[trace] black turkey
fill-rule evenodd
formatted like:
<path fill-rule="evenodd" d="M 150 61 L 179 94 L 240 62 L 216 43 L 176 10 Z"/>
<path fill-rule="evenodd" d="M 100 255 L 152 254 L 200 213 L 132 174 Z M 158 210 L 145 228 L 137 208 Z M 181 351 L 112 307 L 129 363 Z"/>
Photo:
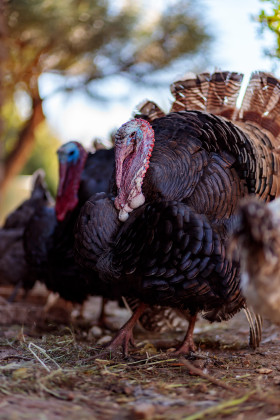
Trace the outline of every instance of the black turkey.
<path fill-rule="evenodd" d="M 23 242 L 24 230 L 35 213 L 42 207 L 48 207 L 52 205 L 53 201 L 44 182 L 45 173 L 41 170 L 37 170 L 33 175 L 33 185 L 30 198 L 24 201 L 18 208 L 8 215 L 0 231 L 0 285 L 13 285 L 16 287 L 15 292 L 11 297 L 11 301 L 18 289 L 22 287 L 27 291 L 33 287 L 37 277 L 31 272 L 25 258 Z"/>
<path fill-rule="evenodd" d="M 188 337 L 180 351 L 195 350 L 191 335 L 197 312 L 204 310 L 206 319 L 213 320 L 226 319 L 238 310 L 243 301 L 235 281 L 238 265 L 226 259 L 223 241 L 217 231 L 213 229 L 205 216 L 196 213 L 184 203 L 175 201 L 163 201 L 142 206 L 133 212 L 127 222 L 123 224 L 118 220 L 117 213 L 112 200 L 101 193 L 92 197 L 85 205 L 84 210 L 80 217 L 79 225 L 83 232 L 83 247 L 83 263 L 90 268 L 93 263 L 109 288 L 118 286 L 121 293 L 127 296 L 136 296 L 143 302 L 150 305 L 170 306 L 188 311 L 192 317 Z M 124 334 L 124 351 L 127 352 L 130 335 Z M 95 261 L 89 251 L 86 259 L 85 250 L 94 249 Z M 139 316 L 146 307 L 141 304 L 141 311 L 136 312 Z M 98 238 L 92 236 L 93 230 Z M 103 247 L 106 243 L 110 244 L 107 248 Z M 102 223 L 102 217 L 108 221 Z"/>
<path fill-rule="evenodd" d="M 41 207 L 32 218 L 25 231 L 24 241 L 27 260 L 34 273 L 47 287 L 52 292 L 59 293 L 60 297 L 75 303 L 83 303 L 89 295 L 103 295 L 99 282 L 89 282 L 88 274 L 75 263 L 73 252 L 74 235 L 73 231 L 75 223 L 81 207 L 90 196 L 99 191 L 108 191 L 111 174 L 113 170 L 114 154 L 113 149 L 107 150 L 99 150 L 95 153 L 88 153 L 80 143 L 72 141 L 61 146 L 58 151 L 59 165 L 59 184 L 55 208 Z"/>
<path fill-rule="evenodd" d="M 185 353 L 194 348 L 192 333 L 197 313 L 203 310 L 206 320 L 217 321 L 228 319 L 246 305 L 240 289 L 239 263 L 228 259 L 224 250 L 236 218 L 235 214 L 239 199 L 251 193 L 257 195 L 267 202 L 279 195 L 280 189 L 278 178 L 280 159 L 278 152 L 280 124 L 278 126 L 279 113 L 280 83 L 273 77 L 263 73 L 253 73 L 239 113 L 234 106 L 243 76 L 237 73 L 219 72 L 212 75 L 204 74 L 179 82 L 172 87 L 176 100 L 170 114 L 153 120 L 151 124 L 144 119 L 138 118 L 125 123 L 115 135 L 115 148 L 116 172 L 115 199 L 95 196 L 86 203 L 80 214 L 76 230 L 76 244 L 77 260 L 81 265 L 99 273 L 99 279 L 110 288 L 118 284 L 122 294 L 140 298 L 142 302 L 131 319 L 111 344 L 112 349 L 122 344 L 125 353 L 131 340 L 131 329 L 147 305 L 156 303 L 163 306 L 174 306 L 189 310 L 191 316 L 189 330 L 178 353 Z M 188 107 L 205 110 L 179 111 Z"/>

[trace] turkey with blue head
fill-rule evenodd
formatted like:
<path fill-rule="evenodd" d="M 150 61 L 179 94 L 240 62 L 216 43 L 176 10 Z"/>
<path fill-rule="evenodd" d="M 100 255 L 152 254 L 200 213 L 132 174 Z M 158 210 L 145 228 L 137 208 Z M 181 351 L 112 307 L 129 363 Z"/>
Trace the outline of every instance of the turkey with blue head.
<path fill-rule="evenodd" d="M 25 231 L 24 239 L 26 258 L 35 275 L 44 283 L 50 291 L 57 293 L 63 298 L 74 303 L 83 303 L 89 295 L 102 295 L 103 288 L 99 287 L 100 282 L 89 282 L 88 274 L 75 263 L 73 251 L 74 238 L 73 231 L 77 217 L 82 206 L 91 195 L 100 191 L 109 191 L 109 185 L 113 169 L 114 155 L 113 149 L 105 150 L 99 150 L 94 153 L 87 152 L 79 142 L 72 141 L 63 145 L 58 149 L 59 171 L 59 182 L 55 206 L 51 208 L 42 206 L 31 219 Z"/>

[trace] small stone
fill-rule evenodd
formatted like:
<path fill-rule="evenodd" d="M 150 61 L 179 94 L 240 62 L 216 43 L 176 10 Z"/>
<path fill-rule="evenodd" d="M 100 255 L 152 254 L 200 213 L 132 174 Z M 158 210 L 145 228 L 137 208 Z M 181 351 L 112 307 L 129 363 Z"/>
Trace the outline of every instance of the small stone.
<path fill-rule="evenodd" d="M 97 326 L 93 326 L 89 331 L 89 339 L 91 335 L 92 337 L 96 338 L 100 338 L 102 335 L 102 330 L 101 328 Z"/>
<path fill-rule="evenodd" d="M 153 416 L 155 412 L 155 408 L 152 404 L 144 403 L 139 403 L 141 404 L 136 404 L 133 408 L 131 412 L 133 419 L 151 419 Z"/>
<path fill-rule="evenodd" d="M 108 343 L 112 340 L 112 337 L 110 335 L 106 335 L 102 337 L 97 341 L 98 346 L 99 345 L 104 345 Z"/>
<path fill-rule="evenodd" d="M 204 394 L 208 392 L 208 388 L 207 385 L 202 383 L 203 384 L 198 384 L 195 389 L 196 389 L 197 393 L 198 392 L 204 393 Z"/>
<path fill-rule="evenodd" d="M 193 366 L 202 370 L 205 366 L 205 360 L 198 359 L 196 360 L 195 360 L 192 362 Z"/>
<path fill-rule="evenodd" d="M 65 390 L 60 390 L 59 393 L 60 396 L 64 399 L 68 401 L 73 401 L 75 397 L 74 393 L 71 390 L 70 392 Z"/>

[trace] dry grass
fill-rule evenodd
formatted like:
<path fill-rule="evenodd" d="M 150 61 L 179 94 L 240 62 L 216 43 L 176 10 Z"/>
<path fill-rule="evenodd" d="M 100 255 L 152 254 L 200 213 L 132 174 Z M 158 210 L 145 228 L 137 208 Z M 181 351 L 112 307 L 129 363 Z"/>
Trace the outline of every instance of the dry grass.
<path fill-rule="evenodd" d="M 125 359 L 119 354 L 104 354 L 90 335 L 87 326 L 56 324 L 46 321 L 45 326 L 38 321 L 39 326 L 29 325 L 23 326 L 18 324 L 2 325 L 0 332 L 0 419 L 7 420 L 27 419 L 32 420 L 81 419 L 139 419 L 172 420 L 223 419 L 279 419 L 280 403 L 280 356 L 278 352 L 279 338 L 279 331 L 276 327 L 266 326 L 264 337 L 268 340 L 256 351 L 250 350 L 247 345 L 248 326 L 244 317 L 240 315 L 228 323 L 210 325 L 203 321 L 198 323 L 197 341 L 200 350 L 189 359 L 173 357 L 171 353 L 155 348 L 173 347 L 179 335 L 152 336 L 139 331 L 136 336 L 138 347 L 132 351 L 129 358 Z M 111 317 L 114 321 L 114 312 Z"/>

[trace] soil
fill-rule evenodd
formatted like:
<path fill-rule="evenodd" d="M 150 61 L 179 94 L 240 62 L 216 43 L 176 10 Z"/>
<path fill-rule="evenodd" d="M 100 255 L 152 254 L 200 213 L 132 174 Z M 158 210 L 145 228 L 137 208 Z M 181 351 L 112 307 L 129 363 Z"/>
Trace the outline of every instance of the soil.
<path fill-rule="evenodd" d="M 254 351 L 248 347 L 248 325 L 244 314 L 240 313 L 228 322 L 210 324 L 202 319 L 197 322 L 195 333 L 195 341 L 199 350 L 187 357 L 174 357 L 172 350 L 184 336 L 184 332 L 170 332 L 162 334 L 151 334 L 139 329 L 135 332 L 136 348 L 131 350 L 129 357 L 124 358 L 121 353 L 106 353 L 101 346 L 115 334 L 110 329 L 116 329 L 129 317 L 129 313 L 111 301 L 106 308 L 108 325 L 112 328 L 106 329 L 95 326 L 101 299 L 93 298 L 86 303 L 82 317 L 78 308 L 70 308 L 62 302 L 58 302 L 47 313 L 44 309 L 47 295 L 45 290 L 37 288 L 25 298 L 18 296 L 17 301 L 11 304 L 5 300 L 12 290 L 0 287 L 0 420 L 16 420 L 20 419 L 37 420 L 88 420 L 150 419 L 161 420 L 232 419 L 280 420 L 280 355 L 279 351 L 280 329 L 265 321 L 262 344 Z"/>

